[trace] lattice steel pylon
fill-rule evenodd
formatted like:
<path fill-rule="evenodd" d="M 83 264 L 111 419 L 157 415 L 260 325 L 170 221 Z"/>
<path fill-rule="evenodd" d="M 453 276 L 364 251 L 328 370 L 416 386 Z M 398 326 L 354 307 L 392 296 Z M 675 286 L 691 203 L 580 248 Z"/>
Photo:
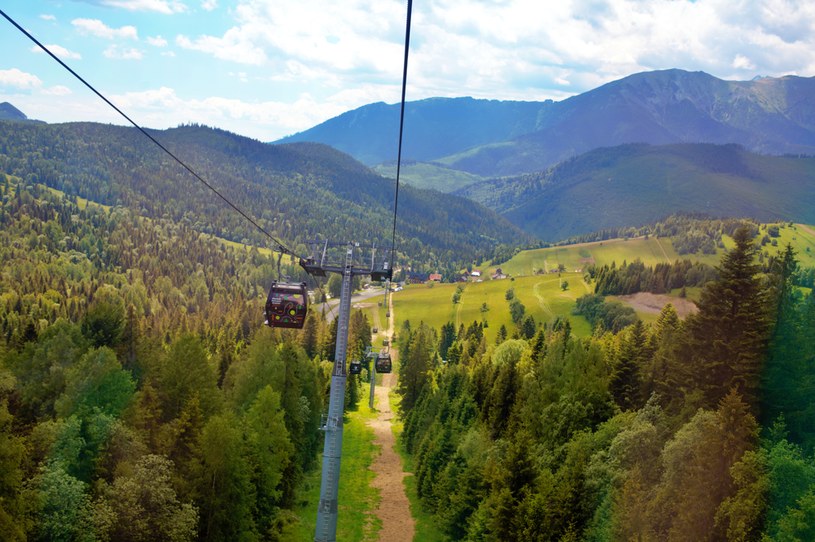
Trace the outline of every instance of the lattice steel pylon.
<path fill-rule="evenodd" d="M 320 495 L 315 536 L 315 542 L 335 542 L 338 512 L 338 494 L 343 434 L 343 416 L 347 376 L 346 369 L 346 354 L 349 326 L 353 276 L 370 275 L 376 280 L 389 279 L 392 273 L 385 267 L 374 270 L 374 257 L 372 252 L 371 265 L 370 269 L 354 267 L 354 250 L 358 245 L 348 244 L 345 255 L 345 262 L 343 266 L 325 265 L 326 251 L 324 247 L 320 263 L 313 259 L 300 264 L 314 275 L 323 275 L 327 272 L 342 274 L 342 283 L 337 325 L 335 356 L 330 388 L 328 415 L 323 430 L 325 434 Z"/>

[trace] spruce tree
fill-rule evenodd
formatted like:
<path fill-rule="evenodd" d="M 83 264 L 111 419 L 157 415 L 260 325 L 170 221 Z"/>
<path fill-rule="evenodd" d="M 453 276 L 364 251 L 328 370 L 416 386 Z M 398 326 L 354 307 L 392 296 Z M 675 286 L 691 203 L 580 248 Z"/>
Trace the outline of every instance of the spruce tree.
<path fill-rule="evenodd" d="M 609 386 L 616 402 L 622 410 L 634 410 L 640 408 L 644 403 L 641 383 L 643 370 L 646 362 L 649 357 L 648 338 L 645 328 L 641 320 L 637 320 L 634 325 L 630 327 L 627 334 L 621 338 L 620 354 L 613 368 Z"/>
<path fill-rule="evenodd" d="M 787 244 L 784 254 L 774 267 L 773 276 L 775 283 L 775 313 L 773 331 L 770 339 L 766 367 L 762 374 L 762 416 L 764 423 L 768 425 L 780 415 L 784 416 L 793 432 L 797 433 L 796 428 L 800 413 L 809 403 L 809 397 L 802 397 L 798 387 L 806 380 L 808 369 L 806 362 L 807 353 L 800 347 L 802 330 L 798 310 L 798 299 L 800 295 L 791 281 L 797 267 L 793 249 Z"/>
<path fill-rule="evenodd" d="M 759 269 L 754 262 L 756 251 L 749 229 L 742 227 L 734 233 L 735 246 L 724 257 L 718 269 L 720 278 L 708 284 L 702 292 L 698 313 L 688 320 L 690 333 L 691 363 L 686 367 L 688 382 L 701 392 L 704 406 L 712 407 L 732 389 L 739 391 L 748 403 L 755 406 L 759 373 L 765 352 L 769 329 L 766 292 L 758 275 Z"/>

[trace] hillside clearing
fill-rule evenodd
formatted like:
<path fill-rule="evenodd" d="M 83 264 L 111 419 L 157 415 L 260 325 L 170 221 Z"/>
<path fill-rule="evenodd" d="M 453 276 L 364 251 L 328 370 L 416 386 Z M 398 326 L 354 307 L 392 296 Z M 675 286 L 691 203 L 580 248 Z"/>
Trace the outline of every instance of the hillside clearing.
<path fill-rule="evenodd" d="M 617 299 L 627 304 L 639 313 L 654 314 L 659 314 L 667 304 L 671 304 L 674 308 L 679 316 L 683 319 L 689 315 L 698 312 L 697 306 L 690 300 L 663 294 L 656 294 L 645 292 L 640 292 L 635 294 L 622 296 L 616 296 Z"/>

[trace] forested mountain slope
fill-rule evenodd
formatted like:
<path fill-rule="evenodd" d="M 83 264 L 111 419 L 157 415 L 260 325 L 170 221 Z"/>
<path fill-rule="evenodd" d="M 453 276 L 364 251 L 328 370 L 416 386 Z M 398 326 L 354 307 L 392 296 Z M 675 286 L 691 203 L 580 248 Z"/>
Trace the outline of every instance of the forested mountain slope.
<path fill-rule="evenodd" d="M 334 240 L 378 241 L 379 246 L 390 243 L 394 188 L 394 181 L 382 178 L 348 156 L 321 144 L 269 145 L 220 130 L 197 126 L 186 126 L 152 134 L 238 206 L 257 219 L 264 228 L 305 254 L 305 243 L 319 235 L 329 236 Z M 194 229 L 238 241 L 250 241 L 262 245 L 268 242 L 251 224 L 230 208 L 133 128 L 87 123 L 48 125 L 0 122 L 0 171 L 22 179 L 29 184 L 42 183 L 62 191 L 108 205 L 123 205 L 149 217 L 166 218 L 191 225 Z M 466 199 L 402 186 L 399 200 L 398 251 L 419 262 L 468 261 L 489 254 L 495 244 L 522 241 L 528 238 L 501 217 Z"/>
<path fill-rule="evenodd" d="M 633 144 L 594 150 L 566 161 L 542 173 L 498 179 L 469 185 L 456 193 L 480 202 L 500 213 L 524 230 L 549 242 L 602 229 L 647 224 L 676 212 L 700 212 L 715 216 L 749 217 L 762 221 L 788 220 L 809 223 L 815 220 L 815 157 L 770 156 L 754 154 L 737 145 L 685 144 L 655 146 Z"/>
<path fill-rule="evenodd" d="M 669 304 L 651 325 L 634 318 L 617 327 L 600 323 L 591 337 L 577 338 L 564 318 L 526 333 L 521 322 L 494 340 L 487 340 L 483 324 L 446 325 L 439 331 L 414 321 L 404 323 L 398 334 L 401 403 L 404 415 L 403 445 L 413 459 L 416 493 L 435 522 L 451 540 L 513 540 L 536 541 L 583 540 L 812 540 L 815 534 L 812 518 L 815 478 L 812 384 L 815 379 L 815 294 L 804 295 L 791 281 L 796 265 L 792 249 L 760 265 L 756 260 L 757 239 L 750 227 L 734 231 L 734 245 L 722 259 L 716 276 L 702 288 L 697 313 L 682 320 Z"/>
<path fill-rule="evenodd" d="M 231 246 L 194 230 L 188 223 L 144 218 L 125 208 L 79 207 L 72 197 L 55 195 L 39 184 L 29 188 L 3 177 L 0 181 L 0 375 L 0 538 L 7 540 L 229 540 L 292 539 L 289 531 L 301 520 L 294 514 L 304 473 L 315 466 L 320 440 L 319 424 L 327 385 L 320 362 L 333 357 L 335 336 L 318 313 L 312 310 L 302 332 L 282 332 L 262 326 L 266 289 L 277 272 L 273 257 Z M 351 319 L 350 356 L 370 345 L 371 328 L 357 313 Z"/>

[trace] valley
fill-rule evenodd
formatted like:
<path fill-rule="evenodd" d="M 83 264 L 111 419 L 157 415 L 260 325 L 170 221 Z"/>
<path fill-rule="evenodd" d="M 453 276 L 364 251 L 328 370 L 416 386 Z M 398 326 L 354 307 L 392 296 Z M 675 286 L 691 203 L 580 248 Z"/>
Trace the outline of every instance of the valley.
<path fill-rule="evenodd" d="M 757 94 L 805 96 L 812 81 L 802 78 L 726 83 L 704 74 L 670 71 L 635 75 L 562 102 L 499 102 L 439 98 L 412 104 L 418 134 L 405 169 L 408 186 L 400 193 L 393 288 L 386 307 L 383 284 L 375 284 L 352 302 L 346 355 L 359 361 L 368 348 L 391 350 L 398 372 L 379 376 L 376 408 L 366 407 L 370 373 L 347 374 L 339 532 L 343 540 L 616 540 L 639 539 L 808 539 L 813 484 L 779 484 L 789 470 L 815 480 L 812 398 L 815 304 L 815 165 L 806 110 L 755 109 Z M 0 112 L 0 287 L 0 468 L 0 521 L 18 539 L 311 540 L 316 523 L 320 459 L 338 330 L 332 302 L 317 304 L 332 283 L 306 274 L 299 264 L 316 235 L 374 243 L 387 254 L 394 190 L 386 150 L 361 136 L 387 127 L 393 107 L 374 103 L 364 113 L 352 111 L 310 133 L 333 140 L 268 144 L 196 123 L 153 132 L 274 235 L 271 242 L 125 128 L 91 123 L 36 124 L 11 105 Z M 314 297 L 301 331 L 262 326 L 268 288 L 273 280 L 304 281 Z M 743 101 L 754 116 L 775 129 L 755 131 Z M 709 113 L 713 94 L 728 113 Z M 295 254 L 279 259 L 280 238 Z"/>

